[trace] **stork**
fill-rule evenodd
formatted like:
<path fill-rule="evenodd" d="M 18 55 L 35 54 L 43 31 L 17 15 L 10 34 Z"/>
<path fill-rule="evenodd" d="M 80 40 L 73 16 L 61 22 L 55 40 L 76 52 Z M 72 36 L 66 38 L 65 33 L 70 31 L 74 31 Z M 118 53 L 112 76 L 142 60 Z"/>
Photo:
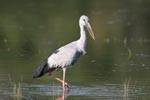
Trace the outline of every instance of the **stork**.
<path fill-rule="evenodd" d="M 77 40 L 65 45 L 61 47 L 51 54 L 48 58 L 43 61 L 43 63 L 42 63 L 34 74 L 33 77 L 34 78 L 40 77 L 47 73 L 49 73 L 49 75 L 58 81 L 62 83 L 63 89 L 64 90 L 68 89 L 69 88 L 69 84 L 66 82 L 65 81 L 65 77 L 66 69 L 71 66 L 72 66 L 76 63 L 80 56 L 85 54 L 87 52 L 85 51 L 86 45 L 86 29 L 87 29 L 93 39 L 95 40 L 95 37 L 90 24 L 89 22 L 89 18 L 87 16 L 83 15 L 82 15 L 79 20 L 80 32 L 80 38 Z M 51 75 L 53 71 L 60 70 L 58 69 L 62 69 L 63 71 L 63 79 L 58 78 Z"/>

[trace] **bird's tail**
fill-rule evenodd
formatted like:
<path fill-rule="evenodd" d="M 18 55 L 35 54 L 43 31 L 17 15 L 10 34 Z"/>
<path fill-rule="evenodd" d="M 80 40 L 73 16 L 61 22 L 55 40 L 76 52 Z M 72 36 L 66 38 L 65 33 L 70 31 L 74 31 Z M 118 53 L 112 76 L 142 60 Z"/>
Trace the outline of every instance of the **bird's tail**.
<path fill-rule="evenodd" d="M 41 64 L 37 70 L 33 75 L 33 78 L 41 77 L 42 76 L 51 70 L 50 69 L 48 66 L 47 60 L 48 59 L 44 60 L 42 64 Z"/>

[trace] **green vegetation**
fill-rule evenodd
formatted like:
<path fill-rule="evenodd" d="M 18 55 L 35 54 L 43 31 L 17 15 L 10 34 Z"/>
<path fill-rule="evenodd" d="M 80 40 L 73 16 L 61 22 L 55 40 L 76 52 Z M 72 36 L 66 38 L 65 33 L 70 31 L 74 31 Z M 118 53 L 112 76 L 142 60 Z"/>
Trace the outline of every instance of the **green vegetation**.
<path fill-rule="evenodd" d="M 9 74 L 9 78 L 12 90 L 12 94 L 14 98 L 14 100 L 22 100 L 22 86 L 23 82 L 22 79 L 18 82 L 11 81 L 13 80 L 11 78 Z"/>

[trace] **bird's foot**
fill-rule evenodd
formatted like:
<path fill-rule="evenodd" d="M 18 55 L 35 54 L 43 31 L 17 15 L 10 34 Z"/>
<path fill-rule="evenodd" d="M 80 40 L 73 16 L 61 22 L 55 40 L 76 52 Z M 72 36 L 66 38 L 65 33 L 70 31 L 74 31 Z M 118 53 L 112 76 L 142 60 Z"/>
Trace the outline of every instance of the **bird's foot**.
<path fill-rule="evenodd" d="M 70 86 L 66 81 L 63 87 L 66 89 L 69 89 L 70 87 Z"/>
<path fill-rule="evenodd" d="M 66 81 L 63 85 L 63 89 L 64 91 L 69 90 L 70 87 L 68 83 Z"/>

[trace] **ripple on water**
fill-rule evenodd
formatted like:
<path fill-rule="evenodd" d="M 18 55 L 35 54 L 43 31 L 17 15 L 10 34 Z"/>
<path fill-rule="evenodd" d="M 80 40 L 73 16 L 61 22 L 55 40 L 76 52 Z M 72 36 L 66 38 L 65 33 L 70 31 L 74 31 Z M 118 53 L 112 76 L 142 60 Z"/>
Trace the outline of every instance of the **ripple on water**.
<path fill-rule="evenodd" d="M 89 87 L 75 86 L 71 86 L 71 87 L 68 93 L 69 96 L 83 96 L 95 98 L 122 98 L 124 95 L 124 91 L 123 91 L 121 86 L 119 85 L 105 85 L 101 86 L 93 86 Z M 57 86 L 41 85 L 28 85 L 23 88 L 24 93 L 28 94 L 33 95 L 49 96 L 60 95 L 62 94 L 62 90 L 61 86 Z M 128 92 L 128 96 L 130 95 L 131 97 L 137 95 L 137 92 L 139 95 L 142 90 L 143 89 L 141 89 L 137 89 L 137 90 L 133 92 L 132 90 L 129 91 Z M 131 92 L 132 91 L 132 94 Z"/>
<path fill-rule="evenodd" d="M 83 97 L 89 98 L 93 98 L 93 100 L 100 100 L 98 99 L 108 100 L 112 99 L 113 100 L 120 100 L 126 97 L 123 89 L 122 85 L 101 85 L 97 86 L 92 86 L 88 87 L 80 86 L 72 86 L 66 94 L 70 97 L 75 97 L 80 99 L 78 100 L 83 100 Z M 24 100 L 29 100 L 33 99 L 34 100 L 35 98 L 40 100 L 42 98 L 43 100 L 47 99 L 51 97 L 52 98 L 57 97 L 62 95 L 63 91 L 61 86 L 51 85 L 37 85 L 31 84 L 33 85 L 24 84 L 22 88 L 22 98 L 26 99 Z M 126 96 L 127 94 L 128 98 L 132 98 L 139 97 L 139 96 L 143 97 L 143 95 L 145 95 L 143 91 L 143 88 L 139 88 L 137 89 L 131 90 L 131 89 L 126 92 Z M 3 91 L 0 91 L 1 92 L 3 92 L 3 95 L 7 96 L 7 98 L 10 97 L 12 98 L 12 92 L 9 86 L 8 88 Z M 137 100 L 135 99 L 134 99 L 132 100 Z M 79 98 L 81 97 L 82 99 Z M 9 100 L 8 98 L 7 100 Z"/>

